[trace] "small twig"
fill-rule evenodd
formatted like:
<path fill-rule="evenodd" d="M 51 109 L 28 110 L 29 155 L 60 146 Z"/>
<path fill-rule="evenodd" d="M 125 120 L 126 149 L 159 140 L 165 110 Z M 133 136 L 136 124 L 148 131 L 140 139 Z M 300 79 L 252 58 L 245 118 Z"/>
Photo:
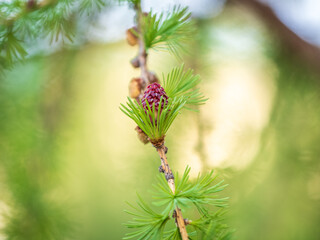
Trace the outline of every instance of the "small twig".
<path fill-rule="evenodd" d="M 142 28 L 143 20 L 143 14 L 140 3 L 135 6 L 135 7 L 137 14 L 137 18 L 138 38 L 138 46 L 139 44 L 138 58 L 139 64 L 141 71 L 142 88 L 141 95 L 141 97 L 146 87 L 149 83 L 147 64 L 147 52 L 146 52 L 144 40 Z"/>
<path fill-rule="evenodd" d="M 167 148 L 162 144 L 162 146 L 156 148 L 161 160 L 161 164 L 160 168 L 165 175 L 165 177 L 172 192 L 175 193 L 175 186 L 174 177 L 167 160 L 166 153 L 165 153 Z M 183 240 L 188 240 L 188 234 L 186 230 L 186 224 L 185 220 L 182 215 L 181 210 L 177 205 L 173 215 L 174 219 L 175 217 L 176 224 L 179 229 L 182 239 Z"/>

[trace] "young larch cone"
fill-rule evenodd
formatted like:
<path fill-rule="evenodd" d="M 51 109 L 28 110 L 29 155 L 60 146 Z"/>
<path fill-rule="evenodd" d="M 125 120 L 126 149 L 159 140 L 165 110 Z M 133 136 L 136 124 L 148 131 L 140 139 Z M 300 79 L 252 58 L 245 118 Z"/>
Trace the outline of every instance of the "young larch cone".
<path fill-rule="evenodd" d="M 159 107 L 161 96 L 163 99 L 161 105 L 161 110 L 163 109 L 164 105 L 167 105 L 168 103 L 168 96 L 167 96 L 165 91 L 162 86 L 158 83 L 153 83 L 149 85 L 148 85 L 141 100 L 143 108 L 146 110 L 148 109 L 146 101 L 148 101 L 149 104 L 152 111 L 153 105 L 154 103 L 155 105 L 155 109 L 157 112 Z"/>

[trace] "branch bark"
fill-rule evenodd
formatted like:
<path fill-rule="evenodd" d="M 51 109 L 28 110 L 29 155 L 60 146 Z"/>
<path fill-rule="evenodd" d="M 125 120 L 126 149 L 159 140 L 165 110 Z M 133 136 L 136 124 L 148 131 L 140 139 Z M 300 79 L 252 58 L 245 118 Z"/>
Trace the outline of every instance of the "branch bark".
<path fill-rule="evenodd" d="M 320 48 L 317 47 L 307 42 L 300 37 L 287 27 L 277 16 L 271 8 L 271 7 L 259 1 L 255 0 L 229 0 L 228 3 L 235 4 L 242 6 L 247 9 L 253 12 L 266 24 L 270 31 L 275 33 L 276 37 L 281 41 L 282 45 L 282 49 L 285 49 L 294 56 L 297 56 L 313 68 L 316 72 L 320 73 Z"/>
<path fill-rule="evenodd" d="M 138 53 L 138 58 L 139 64 L 141 71 L 142 89 L 140 97 L 141 96 L 142 96 L 144 91 L 146 87 L 149 83 L 147 64 L 147 53 L 145 48 L 145 44 L 143 38 L 142 25 L 143 23 L 142 22 L 143 14 L 140 3 L 135 6 L 135 7 L 137 15 L 137 21 L 138 35 L 139 33 L 138 40 L 138 44 L 139 48 Z"/>
<path fill-rule="evenodd" d="M 169 186 L 172 192 L 175 193 L 175 186 L 174 177 L 167 160 L 166 154 L 167 148 L 166 148 L 163 143 L 161 147 L 157 147 L 157 151 L 160 157 L 161 161 L 160 171 L 164 173 Z M 176 221 L 176 224 L 179 229 L 182 239 L 183 240 L 188 240 L 188 234 L 186 230 L 186 224 L 181 212 L 181 209 L 177 206 L 173 215 Z"/>

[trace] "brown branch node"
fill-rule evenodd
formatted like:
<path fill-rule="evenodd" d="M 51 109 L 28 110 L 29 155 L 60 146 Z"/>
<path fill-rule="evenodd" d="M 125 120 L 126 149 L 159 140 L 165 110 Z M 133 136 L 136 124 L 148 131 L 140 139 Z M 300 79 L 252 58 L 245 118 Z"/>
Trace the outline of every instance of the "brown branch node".
<path fill-rule="evenodd" d="M 172 172 L 168 172 L 170 173 L 165 173 L 165 177 L 168 182 L 169 179 L 173 179 L 174 181 L 174 177 Z M 167 167 L 169 168 L 168 164 Z"/>
<path fill-rule="evenodd" d="M 163 137 L 159 139 L 153 139 L 149 141 L 153 144 L 152 145 L 157 149 L 160 149 L 165 147 L 166 148 L 164 145 L 164 137 Z"/>
<path fill-rule="evenodd" d="M 162 165 L 160 165 L 158 169 L 160 173 L 164 173 L 165 171 Z"/>
<path fill-rule="evenodd" d="M 187 218 L 183 220 L 185 221 L 184 222 L 186 226 L 190 224 L 192 221 Z"/>

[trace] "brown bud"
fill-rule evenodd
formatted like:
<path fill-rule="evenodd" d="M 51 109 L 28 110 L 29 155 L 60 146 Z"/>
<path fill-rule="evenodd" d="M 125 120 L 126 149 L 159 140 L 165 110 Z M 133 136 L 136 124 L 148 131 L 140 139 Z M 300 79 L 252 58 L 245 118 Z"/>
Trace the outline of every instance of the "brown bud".
<path fill-rule="evenodd" d="M 165 171 L 162 165 L 160 165 L 158 169 L 160 173 L 164 173 Z"/>
<path fill-rule="evenodd" d="M 177 213 L 176 210 L 174 210 L 172 216 L 172 218 L 176 218 L 177 217 Z"/>
<path fill-rule="evenodd" d="M 149 13 L 147 12 L 143 12 L 143 16 L 146 17 L 147 17 Z"/>
<path fill-rule="evenodd" d="M 138 56 L 134 58 L 130 61 L 130 62 L 133 67 L 135 68 L 139 68 L 140 66 L 140 64 Z"/>
<path fill-rule="evenodd" d="M 165 145 L 164 148 L 165 154 L 167 154 L 168 153 L 168 149 Z"/>
<path fill-rule="evenodd" d="M 149 143 L 149 139 L 148 137 L 138 125 L 135 129 L 137 131 L 138 137 L 141 142 L 145 144 Z"/>
<path fill-rule="evenodd" d="M 155 83 L 155 82 L 159 83 L 159 81 L 155 73 L 153 72 L 148 72 L 148 77 L 150 84 Z"/>
<path fill-rule="evenodd" d="M 184 218 L 184 222 L 186 226 L 190 224 L 192 221 L 186 218 L 185 220 Z"/>
<path fill-rule="evenodd" d="M 142 82 L 140 78 L 134 78 L 130 81 L 129 86 L 129 96 L 132 98 L 138 98 L 141 92 L 142 86 Z"/>
<path fill-rule="evenodd" d="M 131 28 L 126 31 L 126 35 L 127 41 L 129 45 L 134 46 L 138 43 L 138 39 L 137 35 L 136 35 L 138 31 L 137 27 L 133 27 Z"/>
<path fill-rule="evenodd" d="M 39 2 L 38 5 L 41 9 L 41 7 L 46 7 L 50 5 L 55 3 L 57 0 L 43 0 Z"/>
<path fill-rule="evenodd" d="M 26 2 L 26 6 L 27 10 L 33 10 L 37 8 L 37 1 L 35 0 L 29 0 Z"/>

